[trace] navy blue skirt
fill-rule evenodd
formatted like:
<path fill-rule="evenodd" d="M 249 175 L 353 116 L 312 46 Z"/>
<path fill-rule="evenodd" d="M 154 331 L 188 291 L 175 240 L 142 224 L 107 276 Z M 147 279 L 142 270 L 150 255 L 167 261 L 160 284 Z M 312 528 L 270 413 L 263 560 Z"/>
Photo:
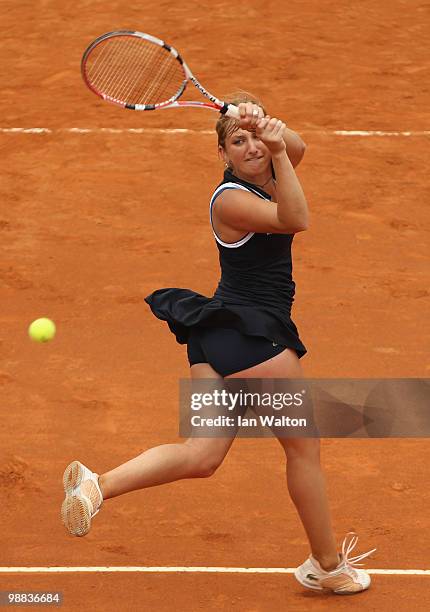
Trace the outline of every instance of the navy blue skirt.
<path fill-rule="evenodd" d="M 207 327 L 232 328 L 246 335 L 265 337 L 275 343 L 295 350 L 299 358 L 303 357 L 307 351 L 300 339 L 297 328 L 291 318 L 272 307 L 266 306 L 231 303 L 217 297 L 207 297 L 188 289 L 176 288 L 163 288 L 155 291 L 145 298 L 154 315 L 161 320 L 166 321 L 170 329 L 175 336 L 178 343 L 183 344 L 187 343 L 190 331 L 194 327 Z"/>

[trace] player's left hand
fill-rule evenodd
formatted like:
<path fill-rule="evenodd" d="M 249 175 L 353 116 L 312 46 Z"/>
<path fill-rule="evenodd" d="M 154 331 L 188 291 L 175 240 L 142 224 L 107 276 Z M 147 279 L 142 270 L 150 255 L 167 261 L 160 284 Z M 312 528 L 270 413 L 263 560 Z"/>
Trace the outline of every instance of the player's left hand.
<path fill-rule="evenodd" d="M 281 120 L 266 115 L 266 116 L 259 120 L 256 129 L 256 135 L 268 148 L 272 155 L 285 152 L 286 150 L 286 145 L 284 137 L 286 126 Z"/>

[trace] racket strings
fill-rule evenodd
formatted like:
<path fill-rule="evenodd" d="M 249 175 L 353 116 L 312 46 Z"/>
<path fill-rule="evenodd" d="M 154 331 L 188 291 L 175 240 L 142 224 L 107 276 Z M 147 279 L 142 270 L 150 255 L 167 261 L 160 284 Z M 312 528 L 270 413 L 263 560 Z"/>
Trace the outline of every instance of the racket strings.
<path fill-rule="evenodd" d="M 90 79 L 94 83 L 99 82 L 103 83 L 110 71 L 112 71 L 113 65 L 113 58 L 115 51 L 115 47 L 118 46 L 118 39 L 113 39 L 109 45 L 99 45 L 94 54 L 94 52 L 90 55 L 91 61 L 87 66 L 87 73 Z"/>
<path fill-rule="evenodd" d="M 116 71 L 116 69 L 108 71 L 105 75 L 105 80 L 103 86 L 105 92 L 110 91 L 115 87 L 117 94 L 116 98 L 125 101 L 129 99 L 134 86 L 135 86 L 139 68 L 137 53 L 133 45 L 133 39 L 117 40 L 112 41 L 116 43 L 117 49 L 112 48 L 112 56 L 121 58 L 121 54 L 127 58 L 127 62 L 122 73 Z"/>
<path fill-rule="evenodd" d="M 151 100 L 153 95 L 155 96 L 158 83 L 162 81 L 163 75 L 159 73 L 157 81 L 151 74 L 150 69 L 153 70 L 155 76 L 155 67 L 158 60 L 158 55 L 161 51 L 161 55 L 160 60 L 162 59 L 170 66 L 171 58 L 170 54 L 163 53 L 160 48 L 149 43 L 144 47 L 135 45 L 131 45 L 130 54 L 130 60 L 132 63 L 133 72 L 130 72 L 130 77 L 129 82 L 125 84 L 126 90 L 122 92 L 123 96 L 130 97 L 132 93 L 135 100 L 141 100 L 141 103 L 151 103 L 146 100 Z M 140 73 L 140 66 L 145 66 L 145 72 Z"/>
<path fill-rule="evenodd" d="M 151 60 L 151 53 L 148 53 L 149 47 L 143 49 L 141 45 L 137 45 L 138 40 L 130 38 L 124 42 L 126 43 L 121 51 L 127 59 L 127 64 L 123 74 L 122 79 L 119 79 L 117 84 L 120 96 L 122 100 L 130 100 L 128 99 L 138 100 L 139 84 L 139 76 L 143 74 L 142 69 L 144 65 Z M 109 84 L 110 88 L 115 81 L 115 76 L 113 75 Z"/>
<path fill-rule="evenodd" d="M 105 44 L 98 58 L 98 70 L 97 74 L 94 74 L 94 84 L 98 83 L 105 93 L 106 93 L 112 90 L 112 84 L 116 79 L 117 86 L 119 91 L 122 84 L 128 73 L 124 73 L 123 77 L 120 76 L 117 71 L 118 67 L 115 62 L 116 53 L 121 53 L 120 39 L 112 39 L 109 45 Z"/>
<path fill-rule="evenodd" d="M 123 38 L 113 37 L 103 44 L 95 48 L 90 56 L 93 63 L 87 62 L 87 77 L 96 89 L 112 98 L 125 101 L 120 95 L 128 79 L 132 84 L 133 70 L 133 56 L 131 49 L 130 38 Z M 125 57 L 125 53 L 127 53 L 127 62 L 124 61 Z"/>
<path fill-rule="evenodd" d="M 92 50 L 87 58 L 85 70 L 88 81 L 98 92 L 116 101 L 124 102 L 128 104 L 156 104 L 175 98 L 182 90 L 185 79 L 184 73 L 181 65 L 171 53 L 162 47 L 145 39 L 129 36 L 116 36 L 104 41 Z"/>

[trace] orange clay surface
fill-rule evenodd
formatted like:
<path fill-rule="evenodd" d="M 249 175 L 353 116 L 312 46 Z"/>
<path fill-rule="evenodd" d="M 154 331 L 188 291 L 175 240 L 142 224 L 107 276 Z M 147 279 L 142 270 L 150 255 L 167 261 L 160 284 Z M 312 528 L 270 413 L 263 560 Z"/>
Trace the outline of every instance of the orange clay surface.
<path fill-rule="evenodd" d="M 152 446 L 178 440 L 178 380 L 189 375 L 185 349 L 143 303 L 144 296 L 159 287 L 188 287 L 210 296 L 218 281 L 218 255 L 208 221 L 208 200 L 223 171 L 212 130 L 217 116 L 205 110 L 173 110 L 150 114 L 127 112 L 98 100 L 82 84 L 79 69 L 81 53 L 93 38 L 112 29 L 127 28 L 145 30 L 176 45 L 201 81 L 219 97 L 239 87 L 259 93 L 272 115 L 282 117 L 309 145 L 298 172 L 311 208 L 311 228 L 294 240 L 294 272 L 298 290 L 292 316 L 309 351 L 302 361 L 307 377 L 429 377 L 428 179 L 429 137 L 424 135 L 351 137 L 333 135 L 334 130 L 424 131 L 429 129 L 429 3 L 422 0 L 339 1 L 327 3 L 309 0 L 232 2 L 226 0 L 143 3 L 49 0 L 3 1 L 1 128 L 50 127 L 51 133 L 0 133 L 2 163 L 0 212 L 1 256 L 0 374 L 2 427 L 0 432 L 1 566 L 180 566 L 295 567 L 309 555 L 307 540 L 285 486 L 283 453 L 275 440 L 237 440 L 219 471 L 211 479 L 181 482 L 129 494 L 106 503 L 87 538 L 72 538 L 59 521 L 62 470 L 75 457 L 102 473 Z M 320 610 L 428 610 L 430 576 L 374 575 L 371 590 L 352 599 L 307 592 L 290 575 L 192 574 L 70 574 L 64 575 L 0 574 L 0 590 L 61 590 L 64 595 L 63 610 L 237 611 Z M 358 552 L 378 548 L 367 562 L 368 568 L 429 569 L 429 445 L 426 439 L 342 440 L 322 440 L 322 455 L 338 542 L 352 528 L 360 535 Z M 54 319 L 58 330 L 56 340 L 46 345 L 32 343 L 27 336 L 28 323 L 42 315 Z M 145 133 L 99 133 L 98 128 L 148 128 Z M 191 133 L 162 133 L 165 128 L 185 128 Z M 65 131 L 75 127 L 93 130 L 85 134 Z"/>

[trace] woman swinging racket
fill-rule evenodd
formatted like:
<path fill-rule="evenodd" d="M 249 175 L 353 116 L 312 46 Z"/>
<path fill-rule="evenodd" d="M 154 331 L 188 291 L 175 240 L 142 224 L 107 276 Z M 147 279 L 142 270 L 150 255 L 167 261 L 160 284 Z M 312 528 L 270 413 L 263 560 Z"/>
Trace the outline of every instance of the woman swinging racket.
<path fill-rule="evenodd" d="M 295 287 L 292 277 L 291 248 L 294 234 L 308 228 L 308 206 L 294 168 L 301 160 L 305 147 L 299 136 L 287 128 L 281 120 L 268 116 L 259 102 L 251 95 L 242 94 L 228 101 L 239 106 L 240 120 L 223 115 L 217 122 L 219 152 L 226 164 L 224 179 L 214 191 L 210 204 L 211 225 L 220 254 L 221 278 L 213 297 L 208 298 L 187 289 L 170 288 L 157 290 L 146 298 L 155 316 L 167 322 L 179 343 L 186 344 L 192 379 L 267 378 L 304 378 L 300 360 L 306 350 L 290 317 Z M 228 452 L 234 438 L 191 438 L 180 444 L 167 444 L 150 449 L 113 470 L 99 476 L 76 460 L 66 468 L 63 481 L 66 495 L 62 508 L 62 519 L 70 534 L 81 536 L 89 532 L 92 519 L 105 500 L 132 491 L 182 479 L 207 477 L 213 474 Z M 332 527 L 324 479 L 320 462 L 319 438 L 278 438 L 286 454 L 288 489 L 308 537 L 311 555 L 295 572 L 296 579 L 306 587 L 316 590 L 326 589 L 339 594 L 357 593 L 370 587 L 370 575 L 356 566 L 374 550 L 355 557 L 349 556 L 357 541 L 355 534 L 347 535 L 338 554 Z"/>

